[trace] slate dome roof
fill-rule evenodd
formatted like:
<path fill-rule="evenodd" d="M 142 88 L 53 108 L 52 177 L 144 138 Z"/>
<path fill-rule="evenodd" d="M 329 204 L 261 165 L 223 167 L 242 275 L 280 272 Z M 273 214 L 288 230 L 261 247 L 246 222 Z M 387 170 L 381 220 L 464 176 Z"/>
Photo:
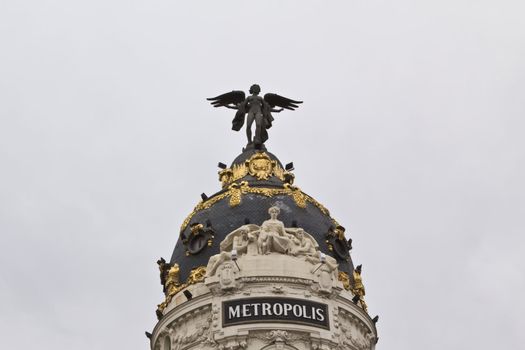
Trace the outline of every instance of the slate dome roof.
<path fill-rule="evenodd" d="M 344 238 L 344 229 L 330 215 L 328 210 L 314 199 L 293 185 L 294 177 L 290 170 L 286 170 L 276 156 L 265 150 L 252 149 L 246 149 L 234 160 L 229 168 L 224 165 L 219 175 L 223 188 L 213 195 L 201 201 L 183 222 L 179 237 L 170 260 L 170 264 L 179 264 L 181 280 L 186 280 L 192 270 L 201 266 L 206 266 L 210 257 L 219 253 L 219 244 L 230 232 L 247 223 L 259 225 L 269 218 L 268 209 L 272 206 L 277 206 L 281 209 L 278 219 L 282 221 L 286 227 L 301 227 L 315 238 L 319 245 L 320 251 L 335 258 L 339 264 L 339 270 L 347 273 L 352 276 L 353 266 L 350 256 L 351 243 Z"/>

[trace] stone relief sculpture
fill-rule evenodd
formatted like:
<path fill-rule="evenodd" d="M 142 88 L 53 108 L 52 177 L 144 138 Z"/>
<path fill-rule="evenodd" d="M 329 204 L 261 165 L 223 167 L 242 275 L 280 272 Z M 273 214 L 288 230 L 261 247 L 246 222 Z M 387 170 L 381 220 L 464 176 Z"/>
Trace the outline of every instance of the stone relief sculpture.
<path fill-rule="evenodd" d="M 208 349 L 217 347 L 217 343 L 213 340 L 213 336 L 211 328 L 212 318 L 209 306 L 204 306 L 206 307 L 194 311 L 191 317 L 184 317 L 175 322 L 171 323 L 168 327 L 167 337 L 169 337 L 172 349 L 175 350 L 191 347 L 191 344 L 199 344 L 199 349 Z"/>
<path fill-rule="evenodd" d="M 261 226 L 252 224 L 244 225 L 227 235 L 220 245 L 220 253 L 211 257 L 207 267 L 207 276 L 213 276 L 220 265 L 239 256 L 246 255 L 254 255 L 283 254 L 302 258 L 306 261 L 312 264 L 318 264 L 322 263 L 323 267 L 318 270 L 332 272 L 337 268 L 337 263 L 334 258 L 321 254 L 318 249 L 318 245 L 314 238 L 301 228 L 286 228 L 282 221 L 278 220 L 280 209 L 273 205 L 268 211 L 270 218 L 263 222 Z"/>
<path fill-rule="evenodd" d="M 242 226 L 228 235 L 220 244 L 220 253 L 211 257 L 208 263 L 206 271 L 208 277 L 214 275 L 218 267 L 223 263 L 232 259 L 232 251 L 235 254 L 244 254 L 248 252 L 248 248 L 251 238 L 252 242 L 256 239 L 253 233 L 259 226 L 250 224 Z M 253 249 L 253 243 L 252 245 L 252 251 Z"/>
<path fill-rule="evenodd" d="M 373 349 L 377 339 L 374 334 L 367 329 L 366 325 L 353 315 L 341 309 L 338 316 L 339 322 L 339 330 L 338 334 L 339 342 L 339 349 L 347 349 L 368 350 Z"/>

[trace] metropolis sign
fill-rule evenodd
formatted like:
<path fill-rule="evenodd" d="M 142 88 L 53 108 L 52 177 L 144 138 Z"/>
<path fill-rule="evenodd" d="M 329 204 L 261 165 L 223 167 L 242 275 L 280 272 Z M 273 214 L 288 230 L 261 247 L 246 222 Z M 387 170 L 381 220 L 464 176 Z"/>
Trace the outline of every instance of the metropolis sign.
<path fill-rule="evenodd" d="M 327 305 L 307 300 L 288 298 L 253 298 L 225 301 L 222 304 L 222 309 L 223 327 L 241 324 L 259 322 L 273 322 L 298 323 L 329 329 L 328 310 Z"/>

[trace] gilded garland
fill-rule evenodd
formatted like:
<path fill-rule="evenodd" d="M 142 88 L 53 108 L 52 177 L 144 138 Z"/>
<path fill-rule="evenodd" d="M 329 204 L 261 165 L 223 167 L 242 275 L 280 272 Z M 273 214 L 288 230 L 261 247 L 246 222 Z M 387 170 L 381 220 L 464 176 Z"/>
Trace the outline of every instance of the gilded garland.
<path fill-rule="evenodd" d="M 311 197 L 304 193 L 297 187 L 286 183 L 283 188 L 274 188 L 252 187 L 245 180 L 240 183 L 234 183 L 230 185 L 226 191 L 199 203 L 183 222 L 181 228 L 181 233 L 186 228 L 194 215 L 201 210 L 208 209 L 223 199 L 228 198 L 230 207 L 234 207 L 240 205 L 242 201 L 242 195 L 249 194 L 247 193 L 262 195 L 268 197 L 272 197 L 278 195 L 287 195 L 291 196 L 298 207 L 305 208 L 308 202 L 314 205 L 324 214 L 330 216 L 329 211 L 321 204 Z"/>

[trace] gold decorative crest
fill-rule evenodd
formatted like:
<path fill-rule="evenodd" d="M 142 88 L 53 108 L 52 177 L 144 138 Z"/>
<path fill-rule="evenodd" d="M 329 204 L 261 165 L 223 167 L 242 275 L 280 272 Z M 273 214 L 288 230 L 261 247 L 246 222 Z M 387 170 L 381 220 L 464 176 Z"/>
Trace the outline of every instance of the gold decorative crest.
<path fill-rule="evenodd" d="M 221 183 L 224 188 L 228 183 L 231 183 L 234 175 L 232 169 L 228 168 L 220 171 L 219 172 L 219 180 Z"/>
<path fill-rule="evenodd" d="M 206 273 L 206 268 L 205 266 L 201 266 L 194 269 L 192 269 L 187 280 L 186 285 L 186 286 L 200 282 L 204 281 L 204 280 Z"/>
<path fill-rule="evenodd" d="M 193 235 L 197 235 L 204 227 L 204 225 L 199 223 L 198 224 L 194 224 L 191 228 L 191 232 Z"/>
<path fill-rule="evenodd" d="M 294 176 L 293 173 L 287 171 L 282 168 L 276 160 L 272 160 L 265 151 L 264 152 L 256 153 L 243 163 L 239 164 L 235 164 L 230 168 L 223 169 L 219 171 L 219 179 L 221 182 L 223 188 L 225 188 L 229 185 L 243 178 L 248 175 L 250 175 L 260 180 L 267 180 L 273 175 L 285 183 L 292 184 L 294 180 Z"/>
<path fill-rule="evenodd" d="M 259 153 L 255 153 L 251 158 L 246 161 L 246 164 L 248 168 L 249 174 L 255 177 L 259 180 L 267 180 L 272 175 L 277 164 L 276 160 L 271 160 L 269 156 L 264 152 Z"/>

